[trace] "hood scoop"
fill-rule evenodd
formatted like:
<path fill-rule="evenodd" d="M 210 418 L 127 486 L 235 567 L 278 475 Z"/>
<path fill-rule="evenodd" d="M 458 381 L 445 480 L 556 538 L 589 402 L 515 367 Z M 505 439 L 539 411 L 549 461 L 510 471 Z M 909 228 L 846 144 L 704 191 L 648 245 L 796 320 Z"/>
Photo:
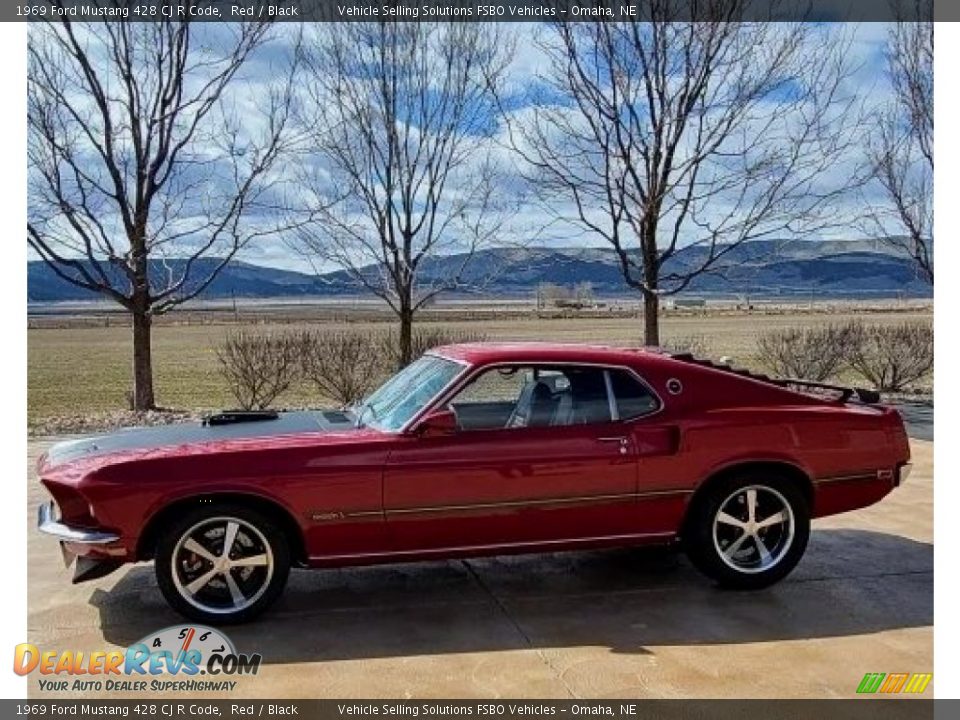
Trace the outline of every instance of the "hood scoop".
<path fill-rule="evenodd" d="M 202 424 L 211 427 L 272 420 L 279 419 L 279 412 L 271 410 L 226 410 L 203 419 Z"/>
<path fill-rule="evenodd" d="M 323 415 L 324 419 L 333 424 L 352 424 L 353 420 L 353 417 L 344 411 L 323 411 L 321 414 Z"/>

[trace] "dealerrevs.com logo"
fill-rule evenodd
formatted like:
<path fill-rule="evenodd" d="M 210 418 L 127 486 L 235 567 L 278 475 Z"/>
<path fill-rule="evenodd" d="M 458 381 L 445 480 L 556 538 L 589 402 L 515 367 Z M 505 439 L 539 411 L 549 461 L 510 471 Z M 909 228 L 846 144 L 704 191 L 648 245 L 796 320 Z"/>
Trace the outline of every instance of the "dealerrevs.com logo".
<path fill-rule="evenodd" d="M 924 692 L 932 678 L 932 673 L 866 673 L 855 691 L 859 694 L 869 694 L 882 693 L 887 694 L 900 693 L 919 694 Z"/>
<path fill-rule="evenodd" d="M 237 683 L 225 677 L 257 674 L 262 659 L 260 654 L 242 654 L 237 652 L 231 640 L 219 630 L 205 626 L 170 626 L 147 636 L 123 650 L 83 652 L 70 650 L 42 649 L 31 643 L 18 644 L 15 649 L 13 669 L 18 676 L 36 672 L 45 676 L 59 676 L 39 680 L 40 689 L 50 691 L 171 691 L 233 690 Z M 156 676 L 174 676 L 182 679 L 162 679 Z"/>

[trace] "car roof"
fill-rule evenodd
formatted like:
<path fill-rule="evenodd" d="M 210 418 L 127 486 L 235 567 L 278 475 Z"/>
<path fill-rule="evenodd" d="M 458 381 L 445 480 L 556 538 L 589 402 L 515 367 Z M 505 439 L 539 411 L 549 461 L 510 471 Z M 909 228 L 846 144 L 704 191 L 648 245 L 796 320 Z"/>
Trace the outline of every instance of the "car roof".
<path fill-rule="evenodd" d="M 644 361 L 668 361 L 669 357 L 658 350 L 617 347 L 605 345 L 543 342 L 478 342 L 447 345 L 434 348 L 429 353 L 473 365 L 484 365 L 508 362 L 577 363 L 620 365 L 632 366 Z"/>

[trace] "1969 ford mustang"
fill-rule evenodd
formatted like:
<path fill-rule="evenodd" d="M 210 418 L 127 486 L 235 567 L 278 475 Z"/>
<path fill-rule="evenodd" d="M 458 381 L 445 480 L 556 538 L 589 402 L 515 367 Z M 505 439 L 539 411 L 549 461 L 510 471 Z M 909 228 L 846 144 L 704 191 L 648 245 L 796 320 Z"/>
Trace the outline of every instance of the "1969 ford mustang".
<path fill-rule="evenodd" d="M 74 582 L 102 577 L 124 563 L 153 559 L 159 586 L 171 606 L 190 619 L 222 623 L 249 620 L 266 609 L 282 592 L 291 566 L 322 567 L 511 553 L 681 542 L 696 566 L 724 587 L 761 588 L 786 577 L 804 554 L 812 519 L 876 503 L 904 480 L 909 469 L 909 447 L 901 417 L 869 391 L 768 378 L 683 355 L 607 347 L 530 343 L 455 345 L 435 349 L 396 374 L 362 404 L 348 411 L 221 413 L 199 423 L 135 429 L 55 445 L 39 462 L 38 473 L 54 500 L 39 509 L 39 530 L 59 538 L 68 563 L 76 561 Z"/>

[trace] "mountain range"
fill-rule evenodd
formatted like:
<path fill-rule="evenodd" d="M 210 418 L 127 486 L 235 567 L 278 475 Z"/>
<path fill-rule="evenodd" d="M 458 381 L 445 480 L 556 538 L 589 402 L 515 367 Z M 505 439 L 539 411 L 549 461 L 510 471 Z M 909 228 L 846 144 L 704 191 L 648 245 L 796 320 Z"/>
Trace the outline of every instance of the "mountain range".
<path fill-rule="evenodd" d="M 729 249 L 714 271 L 695 278 L 685 291 L 686 295 L 739 294 L 764 295 L 811 295 L 826 297 L 929 297 L 933 289 L 920 279 L 910 259 L 887 243 L 873 240 L 835 241 L 799 241 L 754 241 Z M 465 277 L 466 293 L 508 296 L 529 295 L 540 283 L 569 284 L 577 282 L 591 282 L 595 294 L 608 296 L 632 294 L 624 284 L 613 249 L 592 247 L 487 248 L 472 257 Z M 201 299 L 326 297 L 363 294 L 343 270 L 317 275 L 255 265 L 237 260 L 230 262 L 201 295 Z M 40 260 L 28 262 L 28 301 L 32 303 L 96 300 L 99 296 L 63 280 Z M 423 282 L 450 277 L 463 264 L 462 254 L 430 258 L 420 269 Z M 663 271 L 681 273 L 702 261 L 706 249 L 695 247 L 682 249 L 666 263 Z M 156 261 L 150 268 L 151 277 L 179 276 L 185 260 Z M 197 260 L 193 277 L 202 278 L 219 260 L 213 258 Z M 119 271 L 115 271 L 112 281 L 120 281 Z"/>

